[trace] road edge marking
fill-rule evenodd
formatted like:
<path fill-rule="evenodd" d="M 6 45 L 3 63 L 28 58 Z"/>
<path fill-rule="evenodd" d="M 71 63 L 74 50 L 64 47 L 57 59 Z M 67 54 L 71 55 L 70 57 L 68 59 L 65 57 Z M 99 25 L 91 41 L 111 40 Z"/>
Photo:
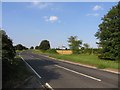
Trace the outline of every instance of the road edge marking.
<path fill-rule="evenodd" d="M 54 89 L 47 83 L 45 83 L 46 86 L 52 90 Z"/>
<path fill-rule="evenodd" d="M 23 57 L 19 55 L 23 61 L 27 64 L 32 71 L 41 79 L 41 76 L 30 66 L 32 65 L 30 65 L 25 61 Z"/>
<path fill-rule="evenodd" d="M 29 67 L 41 80 L 42 77 L 31 67 L 32 66 L 28 64 L 20 54 L 19 56 Z M 45 84 L 49 89 L 54 90 L 48 83 L 45 83 Z"/>
<path fill-rule="evenodd" d="M 86 77 L 100 82 L 102 80 L 97 78 L 81 73 L 70 69 L 69 69 L 62 66 L 56 65 L 55 66 L 66 70 L 72 72 Z"/>

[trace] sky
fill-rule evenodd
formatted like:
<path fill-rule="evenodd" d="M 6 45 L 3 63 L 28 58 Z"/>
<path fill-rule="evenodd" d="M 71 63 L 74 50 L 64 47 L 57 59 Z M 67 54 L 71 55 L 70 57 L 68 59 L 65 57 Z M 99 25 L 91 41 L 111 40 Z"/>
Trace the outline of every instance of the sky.
<path fill-rule="evenodd" d="M 98 27 L 101 22 L 101 18 L 105 16 L 107 13 L 112 7 L 113 6 L 117 5 L 117 2 L 39 2 L 35 1 L 33 2 L 3 2 L 2 5 L 2 27 L 6 32 L 9 37 L 13 40 L 14 45 L 19 44 L 19 43 L 28 47 L 35 46 L 39 45 L 42 40 L 47 40 L 49 41 L 52 48 L 56 48 L 63 45 L 67 47 L 68 47 L 68 43 L 67 41 L 70 36 L 77 36 L 79 40 L 81 40 L 84 42 L 82 43 L 87 43 L 92 47 L 96 48 L 97 47 L 96 42 L 98 41 L 94 35 L 98 31 Z"/>

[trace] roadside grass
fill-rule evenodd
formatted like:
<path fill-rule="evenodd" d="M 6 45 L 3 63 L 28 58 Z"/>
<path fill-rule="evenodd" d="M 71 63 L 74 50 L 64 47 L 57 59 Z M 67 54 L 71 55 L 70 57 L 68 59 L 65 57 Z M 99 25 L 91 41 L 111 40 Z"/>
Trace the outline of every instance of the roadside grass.
<path fill-rule="evenodd" d="M 16 50 L 17 54 L 18 53 L 25 51 L 26 50 Z"/>
<path fill-rule="evenodd" d="M 119 59 L 118 61 L 104 60 L 99 59 L 97 55 L 82 54 L 76 55 L 73 54 L 69 55 L 56 54 L 48 53 L 43 52 L 45 53 L 43 53 L 39 50 L 33 50 L 34 53 L 39 54 L 45 54 L 51 57 L 55 58 L 69 61 L 74 62 L 75 62 L 88 65 L 94 66 L 101 69 L 109 68 L 110 69 L 120 69 L 120 67 L 118 67 L 118 63 Z"/>
<path fill-rule="evenodd" d="M 32 74 L 28 69 L 25 64 L 18 55 L 17 57 L 16 55 L 15 60 L 15 61 L 13 65 L 12 64 L 10 68 L 12 69 L 8 69 L 7 68 L 7 72 L 9 70 L 9 74 L 8 72 L 9 75 L 8 76 L 10 77 L 4 76 L 7 77 L 7 80 L 6 77 L 5 79 L 3 75 L 3 88 L 13 88 L 20 84 L 22 84 L 24 80 L 32 75 Z M 3 69 L 4 71 L 4 68 Z"/>

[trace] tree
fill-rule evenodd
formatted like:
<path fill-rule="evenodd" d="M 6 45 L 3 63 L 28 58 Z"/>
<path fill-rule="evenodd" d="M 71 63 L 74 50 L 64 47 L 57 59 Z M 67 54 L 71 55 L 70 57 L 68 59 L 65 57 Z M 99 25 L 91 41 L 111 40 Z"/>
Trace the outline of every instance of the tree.
<path fill-rule="evenodd" d="M 17 44 L 15 47 L 14 45 L 15 49 L 16 50 L 25 50 L 29 49 L 21 44 Z"/>
<path fill-rule="evenodd" d="M 30 49 L 34 49 L 33 45 L 32 47 L 31 45 Z"/>
<path fill-rule="evenodd" d="M 50 49 L 50 44 L 48 40 L 44 40 L 40 43 L 39 48 L 39 49 L 44 50 L 44 51 Z"/>
<path fill-rule="evenodd" d="M 89 53 L 90 54 L 91 53 L 90 50 L 89 46 L 90 48 L 89 44 L 85 43 L 84 42 L 82 49 L 81 47 L 82 53 Z"/>
<path fill-rule="evenodd" d="M 39 49 L 39 46 L 36 46 L 35 49 Z"/>
<path fill-rule="evenodd" d="M 7 36 L 5 31 L 1 30 L 0 31 L 0 35 L 2 35 L 2 37 L 0 37 L 1 40 L 2 38 L 2 77 L 3 75 L 2 81 L 3 85 L 2 83 L 3 87 L 6 87 L 4 86 L 9 79 L 10 79 L 13 74 L 14 71 L 12 70 L 14 69 L 13 66 L 14 66 L 16 62 L 14 58 L 16 54 L 13 44 L 12 40 Z"/>
<path fill-rule="evenodd" d="M 90 47 L 89 44 L 85 43 L 83 45 L 85 49 L 88 49 Z"/>
<path fill-rule="evenodd" d="M 101 58 L 108 59 L 116 59 L 120 58 L 120 24 L 119 26 L 120 22 L 120 3 L 119 1 L 118 5 L 117 5 L 113 7 L 112 8 L 102 19 L 103 20 L 101 24 L 100 23 L 99 28 L 98 32 L 96 32 L 95 36 L 96 36 L 98 40 L 99 38 L 99 45 L 102 47 L 101 54 L 99 57 Z"/>
<path fill-rule="evenodd" d="M 15 50 L 15 48 L 14 48 L 12 40 L 7 36 L 5 31 L 1 30 L 0 31 L 0 32 L 2 35 L 1 39 L 2 37 L 2 59 L 5 60 L 12 62 L 13 59 L 16 53 Z"/>
<path fill-rule="evenodd" d="M 70 48 L 73 52 L 73 54 L 75 54 L 79 53 L 79 48 L 81 47 L 82 41 L 77 39 L 77 36 L 70 36 L 68 39 L 69 46 Z"/>
<path fill-rule="evenodd" d="M 17 44 L 19 45 L 14 46 L 16 50 L 23 50 L 23 46 L 21 44 Z"/>

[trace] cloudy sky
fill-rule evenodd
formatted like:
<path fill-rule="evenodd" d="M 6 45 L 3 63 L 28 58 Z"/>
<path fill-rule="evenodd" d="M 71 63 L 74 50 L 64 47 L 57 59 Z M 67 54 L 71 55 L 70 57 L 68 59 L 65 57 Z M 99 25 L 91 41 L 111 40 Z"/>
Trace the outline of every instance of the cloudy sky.
<path fill-rule="evenodd" d="M 20 43 L 28 47 L 33 46 L 39 45 L 39 44 L 41 41 L 46 39 L 50 41 L 51 45 L 51 47 L 56 48 L 63 45 L 65 46 L 69 46 L 68 45 L 67 41 L 70 36 L 78 36 L 78 40 L 79 39 L 83 41 L 83 43 L 87 43 L 92 47 L 97 47 L 96 42 L 97 41 L 94 35 L 98 30 L 98 26 L 101 22 L 101 18 L 109 11 L 111 7 L 117 4 L 117 2 L 70 2 L 62 2 L 64 3 L 58 2 L 54 2 L 50 3 L 46 2 L 17 2 L 19 3 L 11 2 L 3 2 L 2 7 L 2 20 L 2 28 L 6 31 L 9 36 L 13 41 L 15 45 Z"/>

